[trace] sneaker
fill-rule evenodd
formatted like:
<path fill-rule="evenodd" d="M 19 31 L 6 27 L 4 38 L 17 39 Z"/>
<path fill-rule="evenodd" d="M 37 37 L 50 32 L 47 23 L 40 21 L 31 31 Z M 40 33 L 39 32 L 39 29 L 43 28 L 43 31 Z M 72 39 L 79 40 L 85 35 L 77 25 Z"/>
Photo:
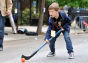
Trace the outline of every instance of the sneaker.
<path fill-rule="evenodd" d="M 47 57 L 51 57 L 55 56 L 55 53 L 51 52 L 49 52 L 49 55 L 48 53 Z"/>
<path fill-rule="evenodd" d="M 67 54 L 69 54 L 69 59 L 74 59 L 74 53 L 72 52 Z"/>

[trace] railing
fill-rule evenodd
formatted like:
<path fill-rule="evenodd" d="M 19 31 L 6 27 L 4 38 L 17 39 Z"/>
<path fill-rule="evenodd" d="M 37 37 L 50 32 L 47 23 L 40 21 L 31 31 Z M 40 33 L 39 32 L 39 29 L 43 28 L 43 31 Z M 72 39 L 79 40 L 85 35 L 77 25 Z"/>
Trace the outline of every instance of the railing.
<path fill-rule="evenodd" d="M 88 31 L 88 16 L 76 16 L 74 20 L 75 21 L 75 25 L 74 29 L 76 34 L 77 34 L 77 30 L 84 31 L 84 32 Z"/>

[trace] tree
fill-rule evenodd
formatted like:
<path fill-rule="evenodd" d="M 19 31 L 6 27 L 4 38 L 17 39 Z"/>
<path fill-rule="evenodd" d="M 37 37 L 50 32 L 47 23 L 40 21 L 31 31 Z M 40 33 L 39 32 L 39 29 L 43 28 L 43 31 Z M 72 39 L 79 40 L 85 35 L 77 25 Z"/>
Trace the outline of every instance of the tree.
<path fill-rule="evenodd" d="M 43 18 L 44 14 L 43 10 L 45 7 L 45 0 L 42 0 L 41 5 L 40 16 L 38 24 L 37 31 L 38 35 L 41 34 L 43 22 Z"/>

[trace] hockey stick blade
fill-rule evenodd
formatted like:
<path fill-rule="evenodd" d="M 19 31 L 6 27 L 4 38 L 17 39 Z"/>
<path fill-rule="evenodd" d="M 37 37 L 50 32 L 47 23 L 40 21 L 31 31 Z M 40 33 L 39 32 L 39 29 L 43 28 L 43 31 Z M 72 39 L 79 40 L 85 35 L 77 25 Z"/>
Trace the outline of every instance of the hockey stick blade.
<path fill-rule="evenodd" d="M 23 59 L 28 60 L 32 57 L 43 47 L 48 43 L 45 43 L 33 53 L 29 56 L 22 55 L 21 58 L 25 58 Z"/>
<path fill-rule="evenodd" d="M 39 50 L 36 51 L 32 54 L 29 56 L 22 55 L 21 58 L 25 58 L 23 59 L 28 60 L 35 55 L 38 51 Z"/>

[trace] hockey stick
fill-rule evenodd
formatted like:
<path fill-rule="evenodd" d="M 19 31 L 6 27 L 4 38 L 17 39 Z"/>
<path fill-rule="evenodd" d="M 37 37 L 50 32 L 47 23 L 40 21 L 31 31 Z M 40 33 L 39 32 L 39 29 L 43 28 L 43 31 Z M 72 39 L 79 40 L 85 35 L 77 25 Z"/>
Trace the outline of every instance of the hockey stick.
<path fill-rule="evenodd" d="M 17 33 L 17 32 L 14 20 L 12 15 L 13 14 L 9 15 L 10 23 L 12 27 L 12 30 L 15 32 L 13 33 Z"/>
<path fill-rule="evenodd" d="M 46 41 L 44 44 L 33 53 L 29 56 L 26 56 L 22 55 L 21 58 L 25 58 L 23 59 L 28 60 L 32 57 L 42 48 L 48 43 Z M 55 37 L 51 37 L 49 40 L 49 42 L 53 40 L 62 30 L 61 28 L 56 34 Z"/>

